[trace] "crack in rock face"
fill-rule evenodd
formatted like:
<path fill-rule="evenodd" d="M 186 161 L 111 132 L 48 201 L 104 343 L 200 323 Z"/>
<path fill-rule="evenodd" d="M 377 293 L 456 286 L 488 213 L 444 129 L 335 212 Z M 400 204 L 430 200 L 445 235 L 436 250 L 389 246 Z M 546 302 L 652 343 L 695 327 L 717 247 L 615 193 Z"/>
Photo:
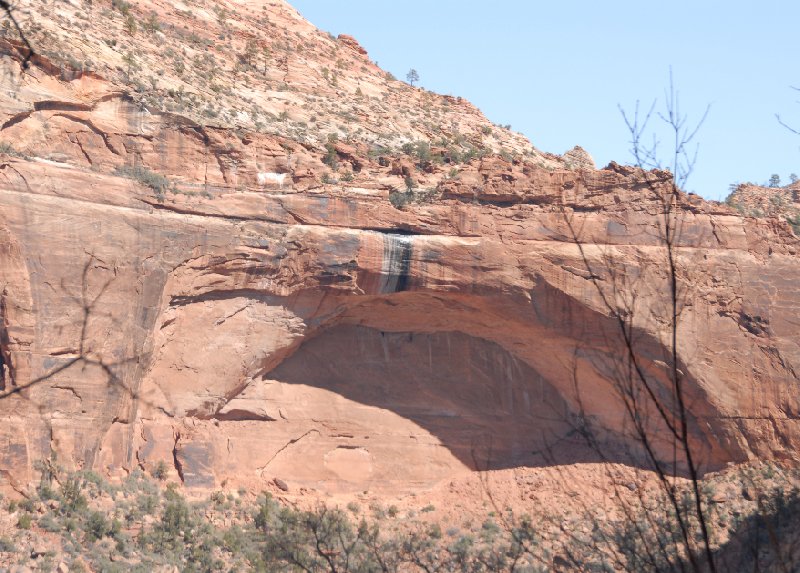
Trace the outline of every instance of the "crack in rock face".
<path fill-rule="evenodd" d="M 11 372 L 10 361 L 6 357 L 6 353 L 4 349 L 0 345 L 0 391 L 6 391 L 7 385 L 12 383 L 12 376 Z"/>

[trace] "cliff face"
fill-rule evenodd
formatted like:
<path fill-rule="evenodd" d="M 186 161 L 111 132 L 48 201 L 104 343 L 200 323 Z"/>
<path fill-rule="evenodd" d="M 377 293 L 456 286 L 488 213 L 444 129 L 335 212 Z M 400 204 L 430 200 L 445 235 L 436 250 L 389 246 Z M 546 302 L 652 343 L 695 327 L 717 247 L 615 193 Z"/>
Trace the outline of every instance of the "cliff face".
<path fill-rule="evenodd" d="M 478 467 L 506 468 L 599 460 L 575 429 L 589 426 L 611 460 L 634 464 L 641 459 L 615 388 L 619 332 L 594 283 L 635 305 L 638 358 L 655 381 L 663 379 L 667 279 L 657 217 L 668 176 L 615 165 L 597 171 L 581 149 L 561 158 L 539 152 L 518 135 L 494 127 L 470 105 L 387 80 L 351 38 L 332 39 L 318 32 L 283 2 L 267 3 L 257 19 L 275 33 L 261 37 L 253 20 L 257 6 L 245 2 L 223 6 L 226 12 L 143 3 L 127 10 L 139 27 L 133 38 L 122 32 L 127 16 L 97 5 L 86 35 L 58 34 L 82 17 L 75 9 L 34 20 L 70 54 L 83 49 L 99 62 L 90 73 L 41 57 L 23 74 L 11 43 L 2 62 L 12 89 L 2 92 L 0 141 L 7 143 L 0 165 L 0 343 L 6 371 L 1 409 L 0 470 L 13 487 L 34 478 L 33 462 L 57 454 L 60 462 L 116 474 L 163 461 L 189 486 L 212 487 L 225 483 L 262 484 L 274 478 L 327 491 L 412 490 Z M 784 223 L 746 219 L 723 207 L 682 194 L 678 260 L 682 305 L 677 348 L 691 415 L 692 440 L 706 469 L 752 458 L 797 458 L 800 441 L 798 240 Z M 113 67 L 135 44 L 141 69 L 158 69 L 157 47 L 168 47 L 198 65 L 180 73 L 167 66 L 152 87 L 137 92 L 128 70 Z M 152 104 L 179 83 L 194 94 L 219 84 L 216 122 L 197 114 L 202 105 Z M 267 88 L 254 85 L 262 64 L 241 59 L 242 49 L 267 57 Z M 288 117 L 255 125 L 278 93 Z M 201 81 L 205 53 L 217 59 L 215 78 Z M 403 100 L 411 111 L 373 111 Z M 270 92 L 279 68 L 288 90 Z M 101 34 L 114 27 L 121 30 L 114 47 Z M 245 100 L 259 113 L 234 114 Z M 308 114 L 305 133 L 296 132 L 299 114 Z M 672 455 L 667 442 L 655 444 L 661 454 Z M 341 126 L 324 123 L 349 113 Z M 201 40 L 225 35 L 219 45 Z"/>

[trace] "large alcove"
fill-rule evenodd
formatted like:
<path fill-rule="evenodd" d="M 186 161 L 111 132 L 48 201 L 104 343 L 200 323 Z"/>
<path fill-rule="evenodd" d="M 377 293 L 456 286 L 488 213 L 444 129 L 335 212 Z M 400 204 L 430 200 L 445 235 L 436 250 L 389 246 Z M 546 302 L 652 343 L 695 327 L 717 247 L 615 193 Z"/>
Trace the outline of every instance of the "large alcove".
<path fill-rule="evenodd" d="M 573 435 L 574 422 L 567 405 L 557 390 L 532 368 L 495 343 L 456 331 L 426 333 L 390 332 L 358 325 L 340 324 L 329 328 L 304 342 L 291 356 L 265 375 L 268 379 L 290 384 L 299 384 L 325 389 L 355 402 L 387 410 L 413 422 L 433 435 L 454 455 L 467 466 L 475 468 L 502 468 L 541 464 L 554 461 L 564 462 L 585 459 L 588 454 L 582 441 Z"/>

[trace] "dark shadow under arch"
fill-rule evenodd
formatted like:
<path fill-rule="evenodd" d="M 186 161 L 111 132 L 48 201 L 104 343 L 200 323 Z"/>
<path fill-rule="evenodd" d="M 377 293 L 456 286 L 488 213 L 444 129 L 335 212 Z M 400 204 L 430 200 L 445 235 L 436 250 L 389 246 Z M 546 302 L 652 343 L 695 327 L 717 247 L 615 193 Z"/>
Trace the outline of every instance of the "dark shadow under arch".
<path fill-rule="evenodd" d="M 507 296 L 446 295 L 413 291 L 338 300 L 342 305 L 279 362 L 260 373 L 263 378 L 325 389 L 362 404 L 386 409 L 424 428 L 464 464 L 475 469 L 548 466 L 556 464 L 611 462 L 652 470 L 642 446 L 628 429 L 603 425 L 597 409 L 612 407 L 617 422 L 625 419 L 624 407 L 610 389 L 621 350 L 614 339 L 615 326 L 610 319 L 543 283 L 524 304 Z M 726 451 L 700 421 L 714 419 L 715 411 L 696 381 L 687 376 L 692 440 L 701 456 L 704 471 L 714 470 L 737 453 Z M 637 339 L 642 361 L 652 367 L 655 386 L 662 375 L 656 366 L 665 354 L 662 344 L 643 332 Z M 653 440 L 665 460 L 672 460 L 672 442 L 662 435 Z M 598 383 L 604 384 L 603 404 L 596 403 Z M 576 404 L 576 393 L 585 393 L 582 404 Z"/>

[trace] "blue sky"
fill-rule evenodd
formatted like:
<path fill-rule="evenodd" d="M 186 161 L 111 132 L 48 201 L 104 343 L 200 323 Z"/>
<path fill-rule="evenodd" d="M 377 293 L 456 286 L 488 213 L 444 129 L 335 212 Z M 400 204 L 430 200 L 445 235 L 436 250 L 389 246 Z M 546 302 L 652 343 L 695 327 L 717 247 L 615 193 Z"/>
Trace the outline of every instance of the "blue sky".
<path fill-rule="evenodd" d="M 787 183 L 790 172 L 800 174 L 800 138 L 777 124 L 776 113 L 800 129 L 800 94 L 789 86 L 800 86 L 800 3 L 786 0 L 741 1 L 681 0 L 671 2 L 562 0 L 503 0 L 483 1 L 461 0 L 288 0 L 314 25 L 333 34 L 346 33 L 355 36 L 379 65 L 403 79 L 410 68 L 418 70 L 422 86 L 435 92 L 463 96 L 479 106 L 491 120 L 523 133 L 541 150 L 562 153 L 578 143 L 591 153 L 600 167 L 612 160 L 631 163 L 629 136 L 617 106 L 632 110 L 638 98 L 646 108 L 656 97 L 662 102 L 671 66 L 684 112 L 698 120 L 709 103 L 712 110 L 698 135 L 699 156 L 687 188 L 709 199 L 724 199 L 731 183 L 741 181 L 765 182 L 775 172 Z"/>

